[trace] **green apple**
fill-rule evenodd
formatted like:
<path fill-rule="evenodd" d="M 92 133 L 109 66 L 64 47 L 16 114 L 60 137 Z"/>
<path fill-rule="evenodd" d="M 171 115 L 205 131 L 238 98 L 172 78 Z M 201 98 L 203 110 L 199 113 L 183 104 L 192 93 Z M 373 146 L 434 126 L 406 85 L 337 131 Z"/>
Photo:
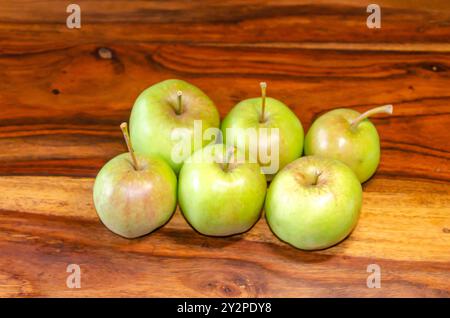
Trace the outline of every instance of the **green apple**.
<path fill-rule="evenodd" d="M 201 121 L 201 134 L 209 128 L 218 128 L 220 124 L 220 117 L 217 108 L 209 97 L 197 87 L 181 80 L 171 79 L 156 84 L 143 91 L 136 100 L 131 113 L 130 122 L 130 128 L 131 140 L 136 151 L 142 154 L 159 156 L 169 163 L 173 170 L 178 173 L 184 160 L 192 154 L 196 149 L 204 146 L 210 141 L 202 139 L 198 146 L 194 145 L 194 121 Z M 173 152 L 179 140 L 189 141 L 190 149 L 175 160 Z M 175 140 L 173 134 L 176 128 L 181 129 L 181 134 Z"/>
<path fill-rule="evenodd" d="M 113 158 L 102 167 L 96 178 L 93 191 L 94 205 L 101 220 L 108 229 L 121 236 L 128 238 L 135 238 L 149 233 L 167 222 L 175 210 L 177 195 L 177 181 L 176 176 L 168 164 L 159 158 L 134 153 L 127 137 L 125 137 L 129 146 L 130 152 L 121 154 Z M 126 124 L 120 125 L 124 131 L 124 135 L 127 136 Z"/>
<path fill-rule="evenodd" d="M 272 179 L 275 174 L 286 165 L 302 155 L 303 148 L 304 134 L 302 124 L 295 114 L 281 101 L 271 98 L 266 98 L 266 84 L 261 82 L 261 87 L 262 97 L 247 99 L 240 102 L 232 109 L 224 119 L 222 123 L 221 128 L 224 138 L 224 143 L 230 145 L 234 145 L 245 150 L 248 158 L 257 158 L 258 163 L 264 168 L 268 168 L 266 175 L 268 180 Z M 270 160 L 262 159 L 262 154 L 269 154 Z M 267 134 L 263 136 L 264 129 L 260 129 L 265 127 Z M 276 159 L 276 165 L 272 164 Z"/>
<path fill-rule="evenodd" d="M 393 105 L 385 105 L 370 110 L 362 114 L 352 109 L 337 109 L 327 112 L 314 121 L 305 138 L 305 155 L 318 155 L 337 159 L 347 164 L 356 174 L 360 182 L 364 182 L 370 178 L 375 172 L 378 166 L 380 159 L 380 145 L 379 136 L 375 127 L 367 118 L 373 114 L 384 113 L 392 114 L 393 110 Z"/>
<path fill-rule="evenodd" d="M 309 250 L 323 249 L 336 244 L 348 236 L 357 223 L 362 203 L 362 187 L 356 176 L 350 168 L 338 160 L 316 156 L 307 156 L 296 160 L 288 165 L 275 176 L 267 192 L 265 207 L 266 219 L 273 232 L 282 240 L 300 249 Z"/>
<path fill-rule="evenodd" d="M 255 224 L 260 215 L 266 192 L 266 179 L 257 163 L 249 163 L 245 160 L 245 154 L 240 150 L 234 147 L 227 147 L 222 144 L 214 144 L 199 150 L 186 160 L 179 174 L 179 185 L 178 190 L 179 202 L 182 212 L 191 226 L 204 235 L 217 236 L 227 236 L 245 232 Z M 232 156 L 237 160 L 231 160 Z"/>

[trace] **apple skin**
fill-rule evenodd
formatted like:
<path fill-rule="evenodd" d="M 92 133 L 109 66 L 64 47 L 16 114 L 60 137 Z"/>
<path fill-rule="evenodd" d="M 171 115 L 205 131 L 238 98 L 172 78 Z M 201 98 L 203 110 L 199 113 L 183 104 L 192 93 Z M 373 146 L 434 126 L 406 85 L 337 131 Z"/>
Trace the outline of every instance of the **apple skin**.
<path fill-rule="evenodd" d="M 226 149 L 225 145 L 217 144 L 208 146 L 194 153 L 184 164 L 180 172 L 178 192 L 180 208 L 190 225 L 200 233 L 211 236 L 228 236 L 244 232 L 251 228 L 259 219 L 264 201 L 267 185 L 265 177 L 260 170 L 260 166 L 256 163 L 232 163 L 229 170 L 224 170 L 220 163 L 215 162 L 213 158 L 218 154 L 222 154 Z M 235 153 L 239 155 L 241 150 L 235 149 Z"/>
<path fill-rule="evenodd" d="M 224 119 L 221 126 L 222 133 L 224 137 L 224 143 L 230 143 L 237 139 L 237 146 L 241 148 L 245 147 L 246 155 L 249 156 L 249 135 L 245 132 L 240 132 L 233 128 L 253 128 L 257 129 L 262 128 L 279 128 L 279 168 L 277 172 L 289 163 L 301 156 L 303 151 L 304 133 L 302 125 L 300 121 L 294 113 L 282 102 L 273 98 L 267 97 L 266 99 L 265 114 L 266 122 L 260 123 L 262 97 L 246 99 L 240 102 L 230 111 Z M 258 136 L 258 150 L 264 153 L 268 153 L 269 144 L 262 143 Z M 276 173 L 266 175 L 267 179 L 271 180 Z"/>
<path fill-rule="evenodd" d="M 135 154 L 141 170 L 135 170 L 129 153 L 123 153 L 113 158 L 102 167 L 96 178 L 93 191 L 94 205 L 101 220 L 106 227 L 113 232 L 126 238 L 135 238 L 149 233 L 163 225 L 169 220 L 176 208 L 177 192 L 177 181 L 176 176 L 168 164 L 161 159 Z"/>
<path fill-rule="evenodd" d="M 359 217 L 362 203 L 362 189 L 359 181 L 351 169 L 343 163 L 337 160 L 315 156 L 307 156 L 296 160 L 288 165 L 281 171 L 276 176 L 268 189 L 265 206 L 266 219 L 273 232 L 282 240 L 300 249 L 307 250 L 325 249 L 336 244 L 348 236 L 356 225 Z M 320 173 L 315 184 L 316 173 Z"/>
<path fill-rule="evenodd" d="M 361 114 L 355 110 L 342 108 L 330 111 L 317 118 L 308 131 L 305 140 L 305 155 L 318 155 L 340 160 L 346 164 L 354 171 L 361 183 L 367 181 L 375 172 L 379 164 L 380 158 L 380 142 L 376 127 L 367 119 L 361 121 L 355 129 L 351 129 L 350 122 Z"/>
<path fill-rule="evenodd" d="M 209 128 L 219 128 L 220 122 L 220 115 L 214 103 L 205 93 L 195 86 L 184 81 L 175 79 L 170 79 L 158 83 L 144 90 L 138 97 L 133 107 L 130 118 L 130 137 L 135 151 L 147 155 L 158 156 L 165 160 L 172 168 L 178 174 L 183 162 L 173 162 L 171 154 L 177 141 L 172 139 L 171 135 L 174 128 L 187 128 L 185 135 L 192 140 L 194 125 L 194 120 L 202 120 L 202 133 Z M 177 114 L 178 97 L 177 94 L 178 90 L 183 93 L 182 99 L 183 111 L 181 114 Z M 202 139 L 202 147 L 209 143 L 210 141 Z M 191 152 L 186 157 L 195 151 L 192 141 Z"/>

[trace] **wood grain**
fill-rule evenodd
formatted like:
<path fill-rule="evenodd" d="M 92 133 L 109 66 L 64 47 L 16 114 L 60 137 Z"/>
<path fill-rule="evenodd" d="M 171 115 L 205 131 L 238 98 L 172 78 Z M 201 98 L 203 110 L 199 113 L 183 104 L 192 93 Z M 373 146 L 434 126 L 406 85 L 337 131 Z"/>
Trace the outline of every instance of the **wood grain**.
<path fill-rule="evenodd" d="M 0 297 L 79 296 L 135 296 L 304 297 L 311 296 L 450 297 L 450 4 L 446 1 L 379 1 L 382 11 L 382 29 L 366 29 L 365 1 L 241 1 L 229 0 L 220 2 L 150 1 L 79 1 L 82 11 L 82 29 L 70 30 L 65 27 L 65 1 L 0 1 L 0 179 Z M 307 129 L 316 117 L 327 110 L 339 107 L 350 107 L 361 111 L 375 105 L 395 104 L 394 116 L 374 118 L 382 141 L 382 160 L 376 176 L 364 184 L 364 201 L 360 223 L 349 238 L 333 248 L 316 252 L 303 252 L 277 241 L 263 218 L 249 232 L 235 237 L 219 239 L 202 236 L 192 230 L 178 211 L 166 226 L 143 238 L 129 241 L 112 234 L 98 221 L 92 201 L 92 186 L 96 173 L 106 161 L 125 150 L 118 124 L 127 119 L 135 97 L 146 87 L 165 78 L 181 78 L 199 86 L 216 102 L 222 117 L 240 100 L 258 95 L 258 81 L 267 80 L 269 95 L 282 100 L 292 108 Z M 82 271 L 82 289 L 66 288 L 66 266 L 71 263 L 80 264 Z M 368 264 L 379 264 L 382 271 L 382 289 L 369 289 L 366 285 Z M 103 46 L 112 52 L 111 58 L 102 58 L 98 52 Z"/>

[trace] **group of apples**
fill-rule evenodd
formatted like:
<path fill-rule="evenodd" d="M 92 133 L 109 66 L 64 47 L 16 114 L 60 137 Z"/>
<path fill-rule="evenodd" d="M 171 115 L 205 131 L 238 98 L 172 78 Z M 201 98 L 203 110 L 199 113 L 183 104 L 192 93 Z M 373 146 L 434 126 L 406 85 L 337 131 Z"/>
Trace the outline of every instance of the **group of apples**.
<path fill-rule="evenodd" d="M 362 203 L 362 183 L 369 179 L 376 171 L 380 158 L 380 144 L 377 130 L 367 117 L 380 113 L 392 113 L 392 105 L 377 107 L 362 114 L 350 109 L 337 109 L 327 112 L 315 120 L 305 137 L 300 120 L 283 102 L 266 96 L 266 83 L 261 83 L 261 97 L 243 100 L 233 108 L 220 125 L 220 116 L 212 100 L 197 87 L 181 80 L 171 79 L 156 84 L 143 91 L 134 104 L 130 119 L 130 136 L 125 122 L 121 126 L 129 152 L 118 155 L 105 164 L 97 176 L 94 187 L 94 202 L 98 215 L 105 226 L 115 233 L 127 238 L 135 238 L 149 233 L 165 224 L 175 211 L 178 200 L 182 213 L 193 228 L 204 235 L 217 236 L 229 236 L 247 231 L 256 223 L 264 206 L 267 222 L 274 233 L 282 240 L 298 248 L 306 250 L 324 249 L 338 243 L 351 233 L 358 220 Z M 258 162 L 229 160 L 241 154 L 248 158 L 249 147 L 242 148 L 228 145 L 227 140 L 246 139 L 245 130 L 235 135 L 236 128 L 278 128 L 279 172 L 267 176 L 262 173 Z M 172 151 L 174 146 L 173 130 L 180 127 L 187 136 L 192 136 L 195 120 L 201 120 L 203 132 L 209 128 L 221 128 L 223 139 L 211 144 L 206 139 L 181 162 L 173 161 Z M 264 140 L 257 147 L 265 147 L 276 140 Z M 217 156 L 224 158 L 222 162 L 217 162 Z"/>

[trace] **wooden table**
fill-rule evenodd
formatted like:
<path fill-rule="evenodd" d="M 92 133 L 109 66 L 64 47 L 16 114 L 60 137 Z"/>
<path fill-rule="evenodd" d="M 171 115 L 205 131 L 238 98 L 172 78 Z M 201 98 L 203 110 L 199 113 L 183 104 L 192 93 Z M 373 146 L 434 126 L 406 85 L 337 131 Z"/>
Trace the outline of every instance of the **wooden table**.
<path fill-rule="evenodd" d="M 348 296 L 379 297 L 405 296 L 450 297 L 450 3 L 446 1 L 377 1 L 382 11 L 381 30 L 366 27 L 366 1 L 283 1 L 120 1 L 77 1 L 82 11 L 81 29 L 67 29 L 66 1 L 2 1 L 0 8 L 0 296 L 168 296 L 271 297 Z M 394 116 L 373 118 L 382 140 L 382 160 L 376 176 L 364 184 L 364 200 L 361 218 L 351 237 L 333 248 L 316 252 L 299 251 L 277 240 L 262 218 L 250 232 L 225 239 L 200 236 L 188 226 L 178 211 L 165 227 L 141 239 L 127 240 L 112 234 L 99 221 L 92 203 L 92 185 L 97 172 L 106 161 L 126 150 L 118 125 L 128 117 L 135 98 L 145 87 L 167 78 L 180 78 L 199 86 L 217 103 L 222 117 L 240 100 L 259 95 L 259 81 L 267 81 L 269 95 L 282 100 L 293 109 L 307 129 L 318 114 L 337 107 L 349 107 L 361 111 L 376 105 L 394 103 Z M 68 264 L 78 264 L 81 269 L 81 289 L 71 289 L 66 286 Z M 381 267 L 381 288 L 368 288 L 366 284 L 370 263 Z"/>

